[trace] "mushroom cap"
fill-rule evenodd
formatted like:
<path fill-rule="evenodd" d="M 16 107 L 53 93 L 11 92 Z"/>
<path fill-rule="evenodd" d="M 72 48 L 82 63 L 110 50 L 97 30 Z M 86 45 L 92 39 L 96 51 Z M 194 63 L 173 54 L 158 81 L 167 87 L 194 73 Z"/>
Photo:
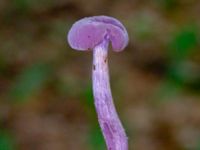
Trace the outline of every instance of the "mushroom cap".
<path fill-rule="evenodd" d="M 127 45 L 129 40 L 128 34 L 125 28 L 120 21 L 112 17 L 104 16 L 95 16 L 93 17 L 87 17 L 80 20 L 74 23 L 71 28 L 69 32 L 67 37 L 69 45 L 74 49 L 82 51 L 92 49 L 99 44 L 108 37 L 108 38 L 112 45 L 113 50 L 118 52 L 123 50 Z"/>

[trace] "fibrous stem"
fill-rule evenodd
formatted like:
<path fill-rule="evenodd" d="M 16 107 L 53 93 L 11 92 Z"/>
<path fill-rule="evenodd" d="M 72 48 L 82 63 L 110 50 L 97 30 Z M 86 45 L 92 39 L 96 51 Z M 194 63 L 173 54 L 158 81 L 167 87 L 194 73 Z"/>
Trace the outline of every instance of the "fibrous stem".
<path fill-rule="evenodd" d="M 109 39 L 104 39 L 104 41 L 95 47 L 93 51 L 93 67 L 92 71 L 93 89 L 93 95 L 94 95 L 96 111 L 98 116 L 98 119 L 107 147 L 108 150 L 128 150 L 128 146 L 127 137 L 123 127 L 118 116 L 114 105 L 111 91 L 110 87 L 109 74 L 108 62 L 107 60 Z"/>

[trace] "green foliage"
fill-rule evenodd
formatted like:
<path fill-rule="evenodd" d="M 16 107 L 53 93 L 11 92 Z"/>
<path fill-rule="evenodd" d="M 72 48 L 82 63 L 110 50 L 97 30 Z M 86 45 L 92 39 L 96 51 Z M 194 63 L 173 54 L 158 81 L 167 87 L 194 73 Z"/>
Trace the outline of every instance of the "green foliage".
<path fill-rule="evenodd" d="M 169 66 L 167 74 L 167 78 L 176 85 L 179 84 L 180 86 L 188 82 L 189 82 L 193 81 L 196 77 L 195 78 L 195 74 L 192 74 L 192 69 L 191 67 L 187 62 L 191 55 L 195 53 L 197 49 L 198 43 L 198 30 L 195 26 L 191 25 L 193 26 L 187 26 L 176 33 L 174 38 L 172 40 L 169 45 L 169 53 L 170 59 Z"/>
<path fill-rule="evenodd" d="M 105 143 L 100 129 L 98 125 L 95 125 L 91 130 L 89 136 L 89 141 L 91 149 L 92 150 L 101 150 L 106 149 Z"/>
<path fill-rule="evenodd" d="M 28 0 L 14 0 L 13 2 L 13 6 L 20 12 L 24 12 L 28 11 L 28 10 L 30 6 L 30 1 Z"/>
<path fill-rule="evenodd" d="M 0 130 L 0 150 L 14 150 L 15 149 L 14 147 L 15 143 L 14 145 L 14 140 L 12 136 L 8 133 L 4 131 Z"/>
<path fill-rule="evenodd" d="M 83 90 L 83 96 L 82 96 L 84 99 L 83 103 L 86 108 L 86 110 L 91 121 L 93 125 L 90 130 L 88 138 L 88 140 L 90 147 L 91 150 L 95 149 L 96 150 L 101 150 L 106 149 L 104 139 L 97 121 L 97 118 L 95 110 L 93 94 L 91 83 Z"/>
<path fill-rule="evenodd" d="M 180 84 L 179 85 L 186 83 L 191 82 L 196 79 L 197 79 L 197 75 L 196 77 L 197 74 L 193 74 L 192 71 L 191 67 L 184 62 L 180 63 L 178 63 L 173 65 L 173 66 L 169 68 L 168 73 L 168 78 L 176 84 Z"/>
<path fill-rule="evenodd" d="M 195 150 L 200 150 L 200 139 L 198 142 Z"/>
<path fill-rule="evenodd" d="M 176 8 L 178 4 L 178 1 L 176 0 L 156 0 L 160 5 L 162 7 L 167 10 L 170 10 Z"/>
<path fill-rule="evenodd" d="M 174 59 L 171 61 L 177 61 L 185 59 L 189 56 L 194 52 L 195 48 L 198 44 L 198 29 L 197 27 L 193 25 L 189 25 L 177 32 L 172 40 L 169 44 L 170 54 L 171 59 Z"/>
<path fill-rule="evenodd" d="M 88 86 L 84 91 L 84 96 L 86 101 L 84 102 L 90 107 L 94 107 L 94 100 L 93 95 L 92 86 Z"/>
<path fill-rule="evenodd" d="M 55 1 L 47 0 L 13 0 L 13 1 L 12 5 L 15 10 L 17 10 L 18 14 L 19 12 L 21 16 L 23 14 L 28 14 L 30 12 L 34 12 L 35 10 L 39 10 L 43 9 L 43 10 L 48 8 L 54 5 L 53 1 L 54 2 Z"/>
<path fill-rule="evenodd" d="M 86 110 L 89 117 L 93 123 L 96 122 L 97 117 L 96 116 L 96 112 L 95 108 L 94 101 L 93 93 L 91 84 L 92 84 L 91 82 L 90 85 L 86 86 L 86 87 L 83 91 L 83 93 L 81 97 L 85 98 L 83 100 L 83 104 Z"/>
<path fill-rule="evenodd" d="M 34 64 L 24 69 L 17 78 L 16 81 L 11 90 L 10 95 L 15 101 L 17 101 L 21 102 L 27 99 L 34 94 L 40 91 L 40 90 L 45 82 L 49 78 L 50 68 L 48 65 L 44 64 Z"/>
<path fill-rule="evenodd" d="M 158 94 L 157 92 L 154 98 L 154 99 L 157 105 L 158 104 L 161 102 L 163 102 L 167 101 L 172 100 L 171 97 L 175 97 L 180 91 L 181 90 L 181 86 L 180 85 L 173 82 L 169 80 L 167 80 L 163 82 L 160 86 L 158 90 Z"/>

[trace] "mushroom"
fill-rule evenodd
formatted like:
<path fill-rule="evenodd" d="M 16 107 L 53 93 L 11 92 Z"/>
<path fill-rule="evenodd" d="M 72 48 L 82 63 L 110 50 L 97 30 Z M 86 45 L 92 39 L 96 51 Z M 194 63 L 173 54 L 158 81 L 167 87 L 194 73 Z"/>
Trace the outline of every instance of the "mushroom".
<path fill-rule="evenodd" d="M 93 17 L 87 17 L 80 20 L 74 23 L 71 28 L 68 34 L 68 42 L 72 49 L 83 51 L 93 50 L 93 67 L 92 71 L 93 91 L 95 102 L 96 111 L 98 116 L 98 119 L 108 150 L 127 150 L 128 146 L 127 137 L 123 127 L 117 114 L 113 101 L 109 80 L 108 57 L 107 58 L 109 42 L 111 42 L 112 47 L 114 51 L 119 52 L 123 50 L 127 45 L 129 40 L 127 31 L 120 21 L 112 17 L 104 16 L 95 16 Z"/>

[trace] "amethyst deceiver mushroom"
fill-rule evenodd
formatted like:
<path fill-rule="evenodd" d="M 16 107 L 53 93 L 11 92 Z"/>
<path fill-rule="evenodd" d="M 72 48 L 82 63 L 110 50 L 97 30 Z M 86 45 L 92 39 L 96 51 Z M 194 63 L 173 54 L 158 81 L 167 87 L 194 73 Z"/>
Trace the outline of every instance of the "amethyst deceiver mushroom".
<path fill-rule="evenodd" d="M 127 45 L 129 40 L 127 31 L 123 25 L 116 19 L 112 17 L 104 16 L 95 16 L 91 17 L 84 18 L 74 23 L 70 30 L 68 34 L 68 40 L 69 44 L 73 49 L 82 51 L 86 51 L 92 49 L 93 51 L 93 67 L 92 71 L 93 91 L 95 102 L 96 111 L 98 116 L 98 119 L 108 150 L 127 150 L 128 146 L 127 137 L 123 127 L 118 116 L 114 105 L 111 91 L 110 86 L 109 78 L 108 59 L 108 46 L 110 41 L 114 51 L 118 52 L 123 50 Z"/>

